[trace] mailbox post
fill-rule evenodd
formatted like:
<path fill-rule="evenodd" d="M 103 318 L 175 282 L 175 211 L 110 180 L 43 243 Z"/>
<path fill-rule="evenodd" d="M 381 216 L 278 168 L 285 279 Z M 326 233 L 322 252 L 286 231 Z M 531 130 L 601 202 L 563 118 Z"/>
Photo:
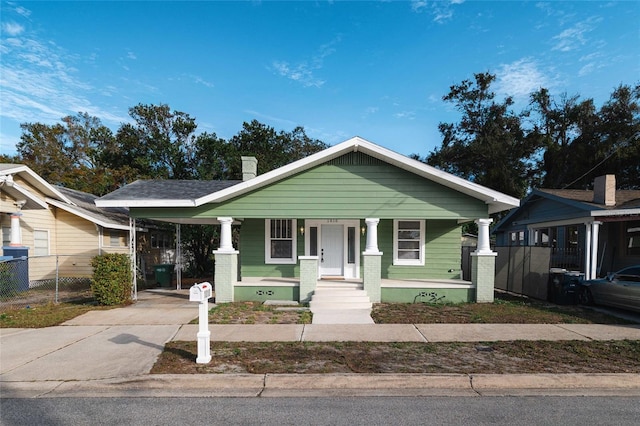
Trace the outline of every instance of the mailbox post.
<path fill-rule="evenodd" d="M 190 289 L 189 300 L 199 302 L 199 330 L 197 334 L 197 344 L 198 352 L 196 360 L 196 363 L 205 364 L 211 362 L 210 345 L 210 332 L 208 326 L 208 301 L 212 296 L 212 285 L 208 282 L 203 282 L 205 283 L 195 284 Z"/>

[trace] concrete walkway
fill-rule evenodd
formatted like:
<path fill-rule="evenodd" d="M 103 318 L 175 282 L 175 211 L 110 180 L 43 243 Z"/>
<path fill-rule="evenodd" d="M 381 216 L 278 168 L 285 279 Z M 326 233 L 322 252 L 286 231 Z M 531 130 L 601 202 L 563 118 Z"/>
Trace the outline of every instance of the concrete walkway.
<path fill-rule="evenodd" d="M 140 293 L 138 303 L 125 308 L 89 312 L 60 326 L 41 329 L 0 329 L 0 393 L 1 397 L 80 396 L 223 396 L 352 395 L 460 395 L 582 394 L 640 395 L 640 374 L 487 375 L 431 375 L 427 374 L 331 375 L 149 375 L 149 371 L 162 351 L 165 343 L 172 340 L 196 340 L 197 325 L 188 323 L 198 316 L 198 304 L 188 302 L 187 291 L 146 291 Z M 308 325 L 210 325 L 212 341 L 331 341 L 420 342 L 526 340 L 640 340 L 640 325 L 584 325 L 580 324 L 536 325 L 487 324 L 345 325 L 312 324 Z"/>

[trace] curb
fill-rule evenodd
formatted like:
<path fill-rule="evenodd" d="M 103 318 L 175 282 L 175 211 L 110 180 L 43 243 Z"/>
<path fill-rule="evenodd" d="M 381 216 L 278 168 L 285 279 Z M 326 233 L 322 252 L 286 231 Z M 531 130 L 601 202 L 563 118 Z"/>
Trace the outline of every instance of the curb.
<path fill-rule="evenodd" d="M 114 397 L 312 397 L 335 396 L 507 396 L 543 395 L 604 396 L 640 396 L 640 374 L 519 374 L 509 375 L 487 374 L 468 375 L 462 374 L 439 375 L 419 374 L 341 374 L 332 375 L 314 374 L 297 375 L 293 374 L 226 374 L 170 375 L 137 376 L 123 379 L 110 379 L 78 381 L 0 382 L 3 398 Z"/>

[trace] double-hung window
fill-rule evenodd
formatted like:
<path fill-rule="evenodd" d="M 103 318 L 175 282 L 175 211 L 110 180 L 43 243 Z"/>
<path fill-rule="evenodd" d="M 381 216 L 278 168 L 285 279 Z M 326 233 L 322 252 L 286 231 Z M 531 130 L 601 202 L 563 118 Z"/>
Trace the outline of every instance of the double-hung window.
<path fill-rule="evenodd" d="M 424 220 L 394 220 L 394 265 L 424 265 L 425 224 Z"/>
<path fill-rule="evenodd" d="M 49 256 L 49 230 L 34 230 L 33 237 L 34 235 L 34 256 Z"/>
<path fill-rule="evenodd" d="M 266 219 L 265 224 L 265 263 L 272 264 L 294 264 L 297 262 L 296 257 L 296 220 L 292 219 Z"/>

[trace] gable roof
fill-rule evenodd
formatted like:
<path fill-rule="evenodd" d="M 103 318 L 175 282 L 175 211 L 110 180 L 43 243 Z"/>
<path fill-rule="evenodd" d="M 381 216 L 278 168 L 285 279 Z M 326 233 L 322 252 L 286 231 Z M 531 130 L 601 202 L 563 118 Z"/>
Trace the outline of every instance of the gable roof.
<path fill-rule="evenodd" d="M 284 166 L 243 182 L 232 181 L 226 186 L 221 183 L 215 190 L 200 194 L 195 191 L 191 193 L 181 192 L 175 189 L 191 185 L 199 181 L 156 181 L 164 184 L 150 183 L 155 181 L 141 181 L 136 187 L 116 191 L 96 200 L 96 204 L 101 207 L 125 206 L 130 207 L 195 207 L 210 203 L 219 203 L 271 184 L 293 175 L 307 170 L 350 152 L 361 152 L 395 166 L 482 201 L 488 205 L 489 214 L 519 206 L 519 200 L 513 197 L 471 182 L 394 152 L 359 137 L 355 137 L 346 141 Z M 170 199 L 162 198 L 162 188 L 181 197 Z M 136 190 L 143 192 L 143 196 L 137 196 Z"/>
<path fill-rule="evenodd" d="M 522 212 L 526 211 L 532 203 L 547 200 L 558 202 L 571 208 L 572 213 L 557 214 L 554 220 L 585 218 L 625 216 L 632 215 L 640 215 L 640 190 L 616 190 L 616 205 L 610 206 L 593 202 L 595 192 L 591 190 L 561 189 L 534 189 L 527 197 L 523 199 L 520 207 L 511 210 L 495 227 L 493 232 L 499 231 L 509 223 Z M 548 222 L 549 218 L 529 218 L 518 223 L 522 224 Z"/>
<path fill-rule="evenodd" d="M 59 186 L 55 187 L 74 203 L 72 205 L 48 198 L 45 200 L 50 204 L 63 210 L 108 229 L 129 230 L 129 216 L 127 208 L 98 208 L 95 204 L 95 200 L 97 196 L 80 191 L 74 190 Z"/>
<path fill-rule="evenodd" d="M 26 203 L 21 209 L 46 209 L 48 204 L 35 194 L 28 188 L 15 181 L 13 176 L 18 175 L 32 186 L 49 198 L 59 200 L 69 204 L 73 204 L 71 200 L 69 199 L 53 186 L 47 182 L 26 165 L 18 164 L 2 163 L 0 166 L 0 180 L 2 191 L 6 193 L 15 200 L 25 199 Z"/>

